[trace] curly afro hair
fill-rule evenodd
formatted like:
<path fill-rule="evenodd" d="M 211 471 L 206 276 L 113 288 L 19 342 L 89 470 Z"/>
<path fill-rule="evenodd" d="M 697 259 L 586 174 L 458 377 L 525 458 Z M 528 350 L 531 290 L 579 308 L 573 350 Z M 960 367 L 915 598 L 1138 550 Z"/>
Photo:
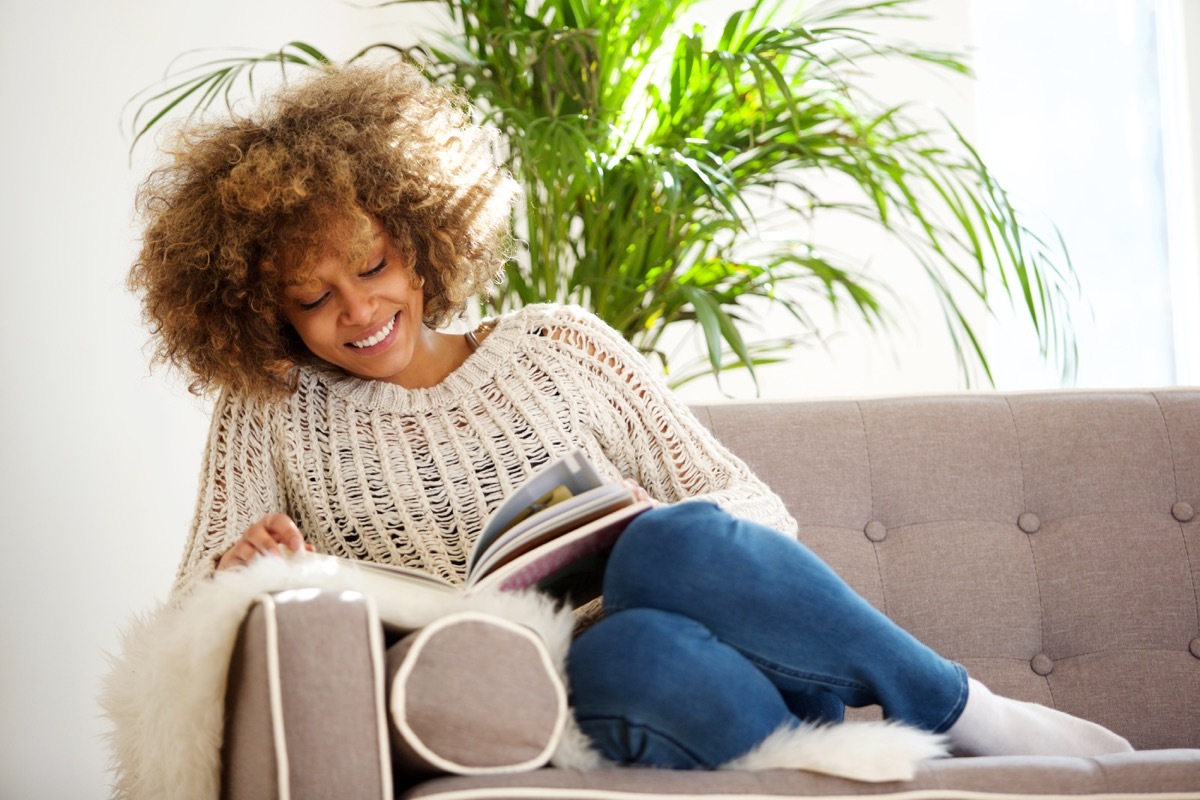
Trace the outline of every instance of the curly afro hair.
<path fill-rule="evenodd" d="M 129 275 L 129 287 L 142 295 L 144 317 L 155 339 L 154 361 L 182 369 L 196 394 L 215 388 L 262 396 L 292 391 L 296 367 L 312 358 L 285 321 L 281 307 L 283 282 L 303 273 L 332 248 L 352 261 L 366 253 L 373 219 L 378 221 L 410 264 L 425 297 L 425 324 L 437 328 L 462 312 L 471 296 L 490 291 L 510 255 L 509 225 L 517 185 L 494 161 L 494 131 L 471 122 L 471 109 L 458 93 L 428 82 L 414 66 L 401 62 L 383 66 L 352 66 L 322 74 L 278 91 L 250 116 L 183 129 L 168 151 L 168 161 L 150 175 L 138 193 L 138 207 L 147 222 L 141 249 Z"/>

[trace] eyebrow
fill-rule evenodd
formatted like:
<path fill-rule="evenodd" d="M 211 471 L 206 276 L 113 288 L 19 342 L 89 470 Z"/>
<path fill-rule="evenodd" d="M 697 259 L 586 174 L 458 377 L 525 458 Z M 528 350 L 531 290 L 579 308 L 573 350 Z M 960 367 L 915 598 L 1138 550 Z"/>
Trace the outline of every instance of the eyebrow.
<path fill-rule="evenodd" d="M 302 279 L 292 278 L 285 282 L 284 288 L 300 288 L 310 283 L 317 282 L 311 275 L 306 279 Z M 380 240 L 386 238 L 386 232 L 382 230 L 375 230 L 372 235 L 372 247 Z"/>

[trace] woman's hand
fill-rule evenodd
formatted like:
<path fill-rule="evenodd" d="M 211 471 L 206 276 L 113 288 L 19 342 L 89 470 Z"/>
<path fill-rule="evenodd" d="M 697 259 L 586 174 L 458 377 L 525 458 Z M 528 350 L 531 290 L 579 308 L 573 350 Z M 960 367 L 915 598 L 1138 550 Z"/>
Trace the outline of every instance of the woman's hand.
<path fill-rule="evenodd" d="M 640 501 L 653 501 L 645 488 L 632 478 L 627 478 L 622 480 L 622 484 L 627 488 L 633 492 L 635 500 Z"/>
<path fill-rule="evenodd" d="M 285 514 L 278 513 L 267 515 L 246 529 L 236 543 L 223 554 L 217 564 L 217 569 L 226 569 L 247 564 L 259 555 L 267 554 L 282 555 L 285 548 L 293 552 L 313 549 L 304 540 L 300 531 L 292 519 Z"/>

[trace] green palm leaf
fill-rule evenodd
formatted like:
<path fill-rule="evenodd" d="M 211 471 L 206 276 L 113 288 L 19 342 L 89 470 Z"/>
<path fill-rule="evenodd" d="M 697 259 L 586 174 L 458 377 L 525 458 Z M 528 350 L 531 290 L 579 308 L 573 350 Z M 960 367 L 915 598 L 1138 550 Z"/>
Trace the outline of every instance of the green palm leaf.
<path fill-rule="evenodd" d="M 853 314 L 877 330 L 891 323 L 895 301 L 885 273 L 867 282 L 860 266 L 822 251 L 802 234 L 814 217 L 842 214 L 882 228 L 909 250 L 933 287 L 965 376 L 976 366 L 991 380 L 986 353 L 960 298 L 1012 302 L 1036 330 L 1043 354 L 1070 369 L 1075 357 L 1067 300 L 1079 289 L 1062 239 L 1047 243 L 1027 228 L 975 148 L 948 119 L 938 130 L 917 122 L 905 107 L 880 104 L 856 81 L 872 67 L 905 60 L 969 75 L 969 68 L 958 54 L 880 39 L 868 29 L 876 18 L 916 18 L 913 0 L 821 1 L 800 19 L 784 19 L 779 5 L 760 2 L 731 14 L 717 32 L 682 25 L 691 0 L 517 0 L 430 0 L 446 8 L 456 29 L 421 46 L 430 79 L 461 85 L 486 119 L 500 129 L 509 167 L 525 187 L 525 203 L 516 216 L 514 235 L 524 246 L 488 313 L 548 299 L 587 305 L 647 354 L 659 354 L 665 331 L 691 325 L 701 332 L 710 373 L 779 361 L 789 347 L 816 340 L 813 309 L 821 306 Z M 138 96 L 131 126 L 134 144 L 171 114 L 197 113 L 253 88 L 254 69 L 272 63 L 285 71 L 335 68 L 323 50 L 292 41 L 275 52 L 213 60 L 179 72 Z M 796 328 L 770 339 L 749 340 L 760 304 L 782 308 Z M 790 240 L 769 245 L 763 231 L 787 219 Z M 388 49 L 403 57 L 405 49 L 383 42 L 361 49 L 350 61 Z M 697 376 L 692 364 L 671 379 L 685 382 Z M 829 194 L 830 179 L 854 196 Z M 386 0 L 376 9 L 420 0 Z"/>

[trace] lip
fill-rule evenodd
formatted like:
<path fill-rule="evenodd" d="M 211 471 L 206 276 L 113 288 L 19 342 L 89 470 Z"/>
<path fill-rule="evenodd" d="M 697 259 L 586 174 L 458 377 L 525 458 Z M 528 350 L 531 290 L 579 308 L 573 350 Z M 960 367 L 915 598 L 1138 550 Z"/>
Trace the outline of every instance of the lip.
<path fill-rule="evenodd" d="M 400 313 L 399 310 L 391 317 L 382 321 L 378 324 L 358 335 L 344 345 L 346 349 L 358 355 L 369 356 L 388 348 L 398 335 L 399 322 L 398 317 Z M 389 320 L 394 323 L 391 332 L 381 341 L 369 347 L 363 348 L 354 347 L 351 342 L 369 338 L 388 325 Z"/>

